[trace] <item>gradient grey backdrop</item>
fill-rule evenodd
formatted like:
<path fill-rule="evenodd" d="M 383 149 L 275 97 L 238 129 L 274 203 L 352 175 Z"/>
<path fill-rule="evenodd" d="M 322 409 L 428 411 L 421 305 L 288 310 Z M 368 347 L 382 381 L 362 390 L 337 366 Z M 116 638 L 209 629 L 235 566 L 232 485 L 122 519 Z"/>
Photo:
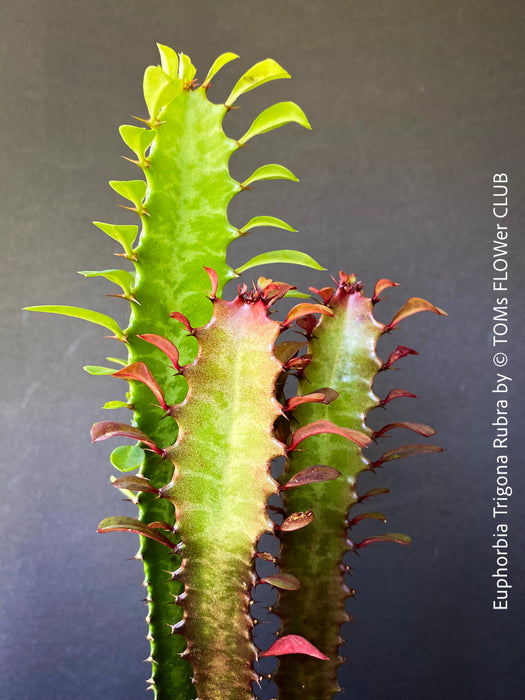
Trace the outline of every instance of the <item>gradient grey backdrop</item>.
<path fill-rule="evenodd" d="M 89 445 L 89 426 L 104 417 L 101 404 L 122 394 L 111 379 L 89 377 L 80 369 L 120 350 L 94 327 L 72 320 L 21 313 L 25 304 L 56 303 L 91 306 L 125 320 L 125 304 L 103 296 L 114 291 L 108 283 L 80 278 L 74 271 L 113 267 L 115 245 L 90 224 L 90 220 L 128 221 L 106 181 L 138 177 L 134 168 L 119 157 L 127 152 L 116 130 L 131 114 L 144 115 L 140 80 L 145 66 L 158 61 L 154 42 L 166 43 L 191 55 L 201 78 L 219 52 L 234 51 L 242 58 L 222 71 L 209 92 L 213 101 L 223 100 L 237 77 L 255 62 L 271 55 L 290 71 L 294 80 L 271 83 L 243 97 L 224 123 L 227 134 L 239 137 L 264 106 L 288 98 L 302 105 L 314 128 L 310 133 L 293 125 L 257 139 L 231 161 L 232 174 L 241 179 L 266 162 L 281 162 L 298 174 L 302 183 L 264 183 L 231 203 L 230 220 L 239 226 L 258 213 L 276 214 L 298 227 L 300 234 L 258 232 L 232 246 L 230 261 L 235 266 L 254 254 L 277 247 L 306 249 L 334 273 L 341 267 L 360 276 L 370 291 L 377 277 L 388 277 L 400 283 L 377 313 L 386 322 L 408 296 L 424 296 L 450 312 L 448 321 L 427 313 L 410 319 L 378 348 L 384 358 L 397 342 L 414 347 L 421 353 L 375 384 L 379 394 L 396 385 L 420 395 L 417 401 L 399 400 L 387 416 L 433 423 L 446 453 L 397 462 L 361 484 L 388 485 L 392 494 L 374 505 L 389 515 L 388 529 L 413 535 L 411 548 L 380 545 L 365 550 L 356 565 L 352 584 L 361 592 L 349 607 L 356 619 L 347 629 L 349 661 L 342 674 L 348 700 L 472 700 L 523 697 L 524 575 L 522 510 L 523 505 L 521 333 L 523 339 L 523 32 L 524 10 L 521 1 L 421 0 L 239 2 L 4 0 L 2 7 L 2 249 L 2 509 L 0 697 L 9 700 L 141 700 L 148 667 L 139 661 L 147 656 L 140 566 L 123 560 L 136 552 L 136 539 L 130 535 L 98 536 L 94 530 L 101 517 L 127 510 L 108 483 L 110 447 Z M 495 471 L 491 449 L 492 395 L 490 257 L 495 221 L 491 214 L 491 174 L 506 171 L 511 179 L 512 272 L 511 335 L 512 417 L 511 610 L 493 613 L 492 498 L 495 494 Z M 276 268 L 265 272 L 307 285 L 307 274 Z M 324 285 L 328 277 L 314 272 L 314 285 Z M 408 441 L 406 435 L 386 442 L 384 447 Z"/>

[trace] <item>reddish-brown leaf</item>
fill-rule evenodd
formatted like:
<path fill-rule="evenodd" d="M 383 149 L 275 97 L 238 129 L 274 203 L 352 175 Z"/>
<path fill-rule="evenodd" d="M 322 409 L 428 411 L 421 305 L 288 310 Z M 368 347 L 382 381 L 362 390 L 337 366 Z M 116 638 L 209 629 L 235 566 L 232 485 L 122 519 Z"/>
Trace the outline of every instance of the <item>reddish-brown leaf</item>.
<path fill-rule="evenodd" d="M 324 387 L 305 395 L 292 397 L 287 403 L 284 410 L 287 412 L 293 411 L 298 406 L 304 403 L 312 402 L 317 403 L 321 403 L 328 405 L 338 397 L 338 392 L 332 389 Z"/>
<path fill-rule="evenodd" d="M 141 334 L 143 335 L 138 335 L 138 337 L 155 346 L 161 350 L 168 358 L 172 363 L 174 367 L 177 371 L 181 371 L 181 367 L 179 364 L 179 352 L 176 346 L 169 340 L 161 336 L 154 334 Z"/>
<path fill-rule="evenodd" d="M 115 372 L 112 376 L 120 378 L 129 381 L 139 381 L 148 387 L 155 396 L 164 410 L 168 409 L 165 401 L 162 389 L 144 362 L 135 362 Z"/>
<path fill-rule="evenodd" d="M 269 562 L 276 563 L 276 559 L 271 553 L 267 552 L 256 552 L 256 557 L 260 558 L 266 561 L 271 561 Z"/>
<path fill-rule="evenodd" d="M 389 423 L 379 430 L 373 433 L 373 439 L 380 437 L 388 431 L 397 428 L 404 428 L 412 431 L 424 437 L 429 437 L 435 434 L 436 431 L 430 426 L 414 422 L 398 422 Z"/>
<path fill-rule="evenodd" d="M 342 428 L 327 420 L 322 419 L 301 427 L 296 430 L 293 434 L 291 443 L 288 450 L 292 451 L 305 439 L 314 435 L 326 433 L 330 433 L 339 435 L 354 442 L 360 447 L 364 447 L 370 444 L 371 438 L 366 435 L 362 432 L 357 430 L 346 428 Z"/>
<path fill-rule="evenodd" d="M 218 285 L 218 276 L 216 271 L 212 268 L 204 267 L 204 268 L 210 279 L 211 285 L 211 291 L 210 295 L 213 300 L 216 296 Z"/>
<path fill-rule="evenodd" d="M 379 301 L 379 295 L 386 289 L 390 287 L 395 287 L 400 285 L 388 279 L 381 279 L 377 281 L 375 286 L 372 301 L 375 302 Z"/>
<path fill-rule="evenodd" d="M 270 306 L 283 297 L 290 291 L 297 288 L 286 283 L 269 281 L 262 290 L 262 297 L 266 302 L 268 306 Z"/>
<path fill-rule="evenodd" d="M 301 349 L 305 345 L 305 341 L 284 341 L 275 345 L 274 350 L 274 355 L 280 362 L 284 364 L 294 357 Z"/>
<path fill-rule="evenodd" d="M 120 489 L 128 489 L 134 491 L 158 493 L 158 489 L 153 486 L 147 478 L 140 476 L 124 476 L 116 479 L 112 483 L 113 486 Z"/>
<path fill-rule="evenodd" d="M 436 445 L 420 444 L 414 444 L 410 445 L 406 445 L 395 448 L 386 452 L 377 460 L 370 465 L 372 469 L 380 466 L 386 462 L 398 459 L 426 453 L 435 453 L 443 451 L 443 448 Z"/>
<path fill-rule="evenodd" d="M 158 454 L 162 454 L 162 450 L 145 434 L 137 428 L 126 424 L 109 421 L 105 421 L 94 424 L 91 430 L 91 437 L 93 443 L 117 436 L 135 439 L 145 444 Z"/>
<path fill-rule="evenodd" d="M 288 371 L 296 370 L 297 372 L 301 372 L 311 363 L 312 359 L 312 355 L 306 353 L 305 355 L 298 357 L 293 358 L 284 364 L 284 368 Z"/>
<path fill-rule="evenodd" d="M 393 363 L 402 358 L 408 355 L 418 355 L 418 352 L 406 346 L 400 345 L 389 355 L 387 362 L 383 364 L 383 369 L 388 369 Z"/>
<path fill-rule="evenodd" d="M 349 522 L 348 527 L 353 527 L 359 522 L 364 519 L 372 519 L 379 520 L 386 523 L 386 517 L 383 513 L 379 512 L 366 512 L 360 514 L 356 516 Z"/>
<path fill-rule="evenodd" d="M 367 499 L 376 495 L 382 495 L 387 494 L 390 492 L 388 488 L 381 487 L 377 487 L 370 490 L 358 497 L 357 502 L 359 503 L 364 501 Z"/>
<path fill-rule="evenodd" d="M 260 657 L 271 656 L 278 656 L 288 654 L 305 654 L 323 660 L 331 660 L 304 638 L 298 635 L 286 635 L 279 638 L 272 644 L 268 650 L 260 653 Z"/>
<path fill-rule="evenodd" d="M 309 291 L 319 295 L 322 300 L 324 304 L 328 304 L 334 294 L 334 289 L 330 287 L 326 287 L 319 289 L 313 287 L 309 287 Z"/>
<path fill-rule="evenodd" d="M 374 543 L 379 542 L 392 542 L 407 546 L 411 543 L 411 538 L 408 536 L 401 533 L 386 533 L 381 535 L 371 536 L 366 538 L 360 542 L 354 544 L 354 549 L 359 549 L 367 546 Z"/>
<path fill-rule="evenodd" d="M 317 324 L 317 318 L 312 314 L 308 314 L 300 318 L 296 322 L 298 327 L 305 331 L 306 338 L 311 338 L 314 330 Z"/>
<path fill-rule="evenodd" d="M 163 530 L 168 531 L 173 533 L 174 532 L 174 528 L 168 523 L 164 521 L 154 521 L 149 523 L 148 522 L 148 527 L 152 529 Z"/>
<path fill-rule="evenodd" d="M 281 531 L 288 532 L 297 530 L 307 526 L 314 520 L 314 513 L 310 510 L 303 512 L 299 512 L 293 513 L 285 519 L 279 528 Z"/>
<path fill-rule="evenodd" d="M 296 577 L 291 574 L 283 573 L 279 573 L 266 576 L 260 579 L 262 583 L 267 583 L 281 589 L 286 590 L 298 590 L 301 586 L 300 581 Z"/>
<path fill-rule="evenodd" d="M 300 303 L 291 309 L 282 325 L 283 328 L 287 328 L 295 321 L 300 318 L 309 314 L 321 313 L 330 316 L 334 315 L 332 311 L 325 306 L 320 305 L 306 302 L 308 303 Z"/>
<path fill-rule="evenodd" d="M 414 314 L 424 311 L 430 311 L 441 316 L 448 316 L 446 312 L 427 301 L 421 298 L 415 297 L 409 299 L 401 309 L 397 312 L 392 320 L 385 328 L 386 331 L 390 330 L 402 320 Z"/>
<path fill-rule="evenodd" d="M 176 546 L 166 537 L 156 530 L 136 519 L 125 516 L 114 516 L 103 519 L 99 524 L 96 531 L 100 533 L 122 531 L 133 532 L 156 541 L 164 545 L 173 550 Z"/>
<path fill-rule="evenodd" d="M 182 323 L 186 328 L 190 334 L 193 334 L 194 329 L 192 328 L 190 323 L 186 316 L 184 314 L 175 311 L 170 313 L 170 317 Z"/>
<path fill-rule="evenodd" d="M 398 389 L 394 389 L 389 392 L 385 398 L 380 401 L 379 406 L 384 406 L 394 399 L 403 397 L 418 398 L 415 394 L 404 390 Z"/>
<path fill-rule="evenodd" d="M 329 481 L 337 479 L 341 474 L 338 470 L 332 467 L 324 465 L 314 465 L 304 469 L 295 475 L 285 484 L 280 488 L 283 490 L 309 484 Z"/>

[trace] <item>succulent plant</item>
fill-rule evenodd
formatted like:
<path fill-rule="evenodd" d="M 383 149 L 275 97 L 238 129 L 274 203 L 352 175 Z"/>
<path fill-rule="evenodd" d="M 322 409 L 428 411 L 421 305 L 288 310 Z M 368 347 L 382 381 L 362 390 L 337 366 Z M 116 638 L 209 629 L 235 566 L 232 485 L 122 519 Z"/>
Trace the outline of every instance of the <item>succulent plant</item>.
<path fill-rule="evenodd" d="M 256 216 L 238 230 L 228 222 L 227 209 L 232 197 L 266 179 L 298 180 L 284 165 L 263 165 L 241 184 L 229 175 L 230 156 L 256 136 L 292 122 L 310 128 L 303 111 L 293 102 L 280 102 L 263 111 L 239 140 L 226 137 L 221 122 L 243 94 L 271 80 L 291 77 L 271 58 L 254 65 L 238 81 L 223 105 L 210 103 L 206 92 L 217 71 L 238 56 L 228 52 L 217 59 L 200 86 L 189 57 L 159 45 L 161 64 L 146 69 L 143 86 L 148 113 L 141 126 L 122 125 L 120 132 L 144 178 L 109 183 L 140 219 L 140 227 L 96 222 L 96 226 L 117 242 L 131 268 L 81 272 L 86 277 L 102 276 L 118 286 L 131 308 L 129 326 L 122 330 L 110 316 L 71 306 L 37 306 L 28 309 L 73 316 L 106 327 L 127 349 L 127 359 L 113 358 L 114 367 L 85 367 L 92 374 L 108 374 L 130 383 L 126 399 L 107 402 L 107 410 L 128 408 L 134 413 L 129 423 L 107 420 L 92 426 L 92 442 L 120 436 L 137 442 L 115 448 L 110 461 L 123 474 L 112 483 L 138 506 L 138 517 L 114 516 L 101 521 L 98 532 L 128 531 L 140 534 L 139 558 L 144 564 L 151 667 L 150 687 L 161 700 L 241 700 L 255 697 L 257 656 L 294 656 L 292 664 L 284 660 L 276 677 L 282 698 L 330 698 L 337 690 L 338 647 L 349 589 L 345 586 L 343 555 L 377 541 L 409 542 L 405 535 L 390 533 L 354 542 L 346 531 L 363 518 L 385 519 L 375 511 L 349 519 L 349 507 L 386 490 L 379 488 L 358 496 L 354 484 L 359 473 L 400 457 L 441 450 L 437 446 L 418 444 L 391 450 L 372 463 L 363 455 L 366 446 L 392 428 L 405 428 L 427 438 L 435 431 L 423 424 L 394 422 L 373 433 L 364 423 L 368 410 L 410 393 L 395 389 L 381 402 L 372 392 L 374 375 L 413 350 L 399 346 L 383 364 L 375 354 L 376 340 L 405 317 L 422 310 L 445 313 L 422 299 L 410 299 L 387 326 L 375 321 L 372 311 L 382 291 L 395 283 L 380 279 L 371 298 L 365 298 L 356 277 L 341 273 L 336 288 L 311 289 L 316 298 L 296 304 L 281 323 L 268 313 L 285 296 L 303 296 L 291 285 L 262 277 L 249 289 L 243 284 L 231 302 L 222 298 L 225 284 L 245 271 L 263 264 L 283 262 L 324 269 L 308 255 L 297 250 L 279 250 L 259 255 L 234 270 L 226 262 L 228 245 L 261 225 L 293 230 L 287 223 L 272 216 Z M 259 652 L 252 639 L 251 594 L 258 580 L 283 590 L 277 609 L 283 620 L 283 634 L 265 652 Z M 264 532 L 278 533 L 283 546 L 277 559 L 257 545 Z M 282 496 L 284 519 L 278 526 L 268 513 L 269 496 Z M 258 556 L 282 567 L 263 578 L 257 576 L 254 563 Z M 279 482 L 272 477 L 271 461 L 281 455 L 287 463 Z M 299 377 L 298 395 L 287 397 L 287 379 L 291 374 Z M 300 340 L 279 339 L 292 326 L 306 337 Z M 314 603 L 323 597 L 329 603 L 321 609 Z"/>

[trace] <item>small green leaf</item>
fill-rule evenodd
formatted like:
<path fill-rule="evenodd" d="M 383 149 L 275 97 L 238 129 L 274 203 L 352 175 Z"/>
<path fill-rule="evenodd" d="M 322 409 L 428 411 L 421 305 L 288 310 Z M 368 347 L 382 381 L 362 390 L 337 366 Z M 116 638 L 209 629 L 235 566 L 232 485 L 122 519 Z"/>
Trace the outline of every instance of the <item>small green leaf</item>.
<path fill-rule="evenodd" d="M 146 182 L 143 180 L 131 180 L 129 181 L 110 181 L 109 184 L 116 193 L 135 204 L 136 209 L 140 211 L 142 208 L 142 201 L 145 197 L 147 186 Z"/>
<path fill-rule="evenodd" d="M 237 82 L 225 103 L 226 107 L 231 107 L 239 96 L 269 81 L 279 79 L 286 79 L 291 77 L 277 62 L 272 59 L 265 59 L 251 67 Z"/>
<path fill-rule="evenodd" d="M 129 406 L 126 402 L 120 401 L 109 401 L 111 402 L 106 402 L 103 407 L 103 409 L 109 410 L 113 409 L 124 408 L 129 408 Z"/>
<path fill-rule="evenodd" d="M 192 82 L 194 78 L 196 73 L 196 69 L 191 62 L 191 60 L 188 56 L 181 52 L 179 55 L 179 77 L 182 82 L 181 88 L 182 90 L 182 85 L 187 85 Z"/>
<path fill-rule="evenodd" d="M 300 265 L 312 268 L 318 270 L 326 270 L 321 265 L 308 255 L 300 251 L 292 250 L 280 250 L 264 253 L 256 256 L 234 271 L 239 275 L 243 272 L 256 266 L 266 264 L 283 263 Z"/>
<path fill-rule="evenodd" d="M 136 155 L 141 165 L 145 165 L 146 161 L 145 152 L 151 145 L 156 136 L 156 131 L 151 129 L 146 129 L 141 127 L 129 125 L 123 125 L 119 127 L 120 135 L 125 143 Z"/>
<path fill-rule="evenodd" d="M 121 472 L 128 472 L 142 466 L 145 457 L 145 453 L 138 445 L 125 445 L 115 448 L 111 454 L 110 459 L 113 466 Z"/>
<path fill-rule="evenodd" d="M 122 366 L 127 366 L 128 364 L 128 362 L 127 361 L 120 358 L 108 357 L 106 357 L 107 360 L 115 363 Z"/>
<path fill-rule="evenodd" d="M 311 295 L 307 293 L 301 292 L 298 290 L 290 290 L 285 294 L 285 298 L 296 298 L 307 299 L 311 298 Z"/>
<path fill-rule="evenodd" d="M 46 305 L 44 306 L 25 307 L 25 310 L 47 313 L 55 313 L 61 315 L 69 316 L 88 321 L 104 327 L 113 332 L 118 339 L 124 340 L 124 333 L 119 327 L 116 321 L 107 315 L 91 310 L 78 307 L 57 305 Z"/>
<path fill-rule="evenodd" d="M 246 233 L 252 229 L 258 227 L 268 226 L 282 229 L 293 232 L 297 232 L 298 231 L 284 221 L 276 217 L 265 215 L 261 215 L 253 218 L 239 230 L 242 233 Z"/>
<path fill-rule="evenodd" d="M 238 55 L 230 52 L 226 52 L 219 56 L 214 62 L 207 75 L 205 80 L 202 85 L 207 88 L 215 75 L 228 63 L 240 57 Z"/>
<path fill-rule="evenodd" d="M 95 376 L 110 375 L 114 374 L 116 370 L 113 368 L 109 368 L 101 366 L 83 366 L 84 371 L 91 375 Z"/>
<path fill-rule="evenodd" d="M 274 164 L 268 164 L 259 168 L 246 180 L 242 184 L 243 187 L 247 187 L 252 183 L 257 181 L 275 179 L 287 179 L 295 182 L 299 182 L 299 179 L 288 169 L 282 165 Z"/>
<path fill-rule="evenodd" d="M 302 109 L 296 104 L 292 102 L 282 102 L 271 106 L 258 115 L 248 130 L 238 141 L 239 144 L 244 144 L 253 137 L 292 122 L 297 123 L 306 128 L 312 129 Z"/>
<path fill-rule="evenodd" d="M 127 270 L 115 269 L 109 269 L 111 270 L 95 271 L 79 271 L 80 274 L 88 278 L 99 277 L 103 277 L 120 286 L 123 291 L 127 296 L 131 296 L 131 288 L 135 282 L 135 278 L 133 274 Z"/>
<path fill-rule="evenodd" d="M 157 43 L 157 47 L 160 53 L 162 69 L 170 78 L 178 78 L 178 65 L 179 63 L 178 56 L 175 50 L 168 46 Z"/>
<path fill-rule="evenodd" d="M 133 253 L 132 246 L 138 234 L 138 227 L 134 225 L 117 225 L 104 223 L 96 221 L 92 223 L 96 226 L 110 237 L 120 243 L 126 252 L 128 258 L 133 259 Z"/>
<path fill-rule="evenodd" d="M 151 123 L 154 125 L 158 118 L 161 109 L 178 96 L 182 90 L 183 86 L 181 81 L 177 78 L 171 78 L 158 66 L 150 66 L 145 70 L 143 85 L 144 98 L 149 111 Z"/>

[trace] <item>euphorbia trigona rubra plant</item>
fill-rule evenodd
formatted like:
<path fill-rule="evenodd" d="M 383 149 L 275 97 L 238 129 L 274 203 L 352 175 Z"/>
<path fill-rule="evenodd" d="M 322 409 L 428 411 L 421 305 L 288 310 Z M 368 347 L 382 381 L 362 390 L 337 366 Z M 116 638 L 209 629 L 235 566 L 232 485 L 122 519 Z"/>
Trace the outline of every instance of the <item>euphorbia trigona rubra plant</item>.
<path fill-rule="evenodd" d="M 335 288 L 311 289 L 313 296 L 298 293 L 292 285 L 261 277 L 250 289 L 243 284 L 232 301 L 222 299 L 225 284 L 248 269 L 271 263 L 292 263 L 323 270 L 309 255 L 291 249 L 260 254 L 235 270 L 226 263 L 228 245 L 260 225 L 293 230 L 286 222 L 271 216 L 256 216 L 239 229 L 229 223 L 226 210 L 233 196 L 266 179 L 298 179 L 283 165 L 265 164 L 240 184 L 229 175 L 229 157 L 254 137 L 291 122 L 310 128 L 303 111 L 293 102 L 280 102 L 263 111 L 239 140 L 226 137 L 221 121 L 244 93 L 272 80 L 291 77 L 271 58 L 254 65 L 238 81 L 223 105 L 209 102 L 206 91 L 218 70 L 237 57 L 231 52 L 218 57 L 200 86 L 189 57 L 160 45 L 161 65 L 147 68 L 144 78 L 144 95 L 149 114 L 141 126 L 122 125 L 120 132 L 144 178 L 109 183 L 140 219 L 140 227 L 96 222 L 97 227 L 120 244 L 129 268 L 82 272 L 86 277 L 102 276 L 118 285 L 131 308 L 129 326 L 122 330 L 112 318 L 90 310 L 64 306 L 38 306 L 30 310 L 70 315 L 101 325 L 125 346 L 128 358 L 111 360 L 119 367 L 86 367 L 91 374 L 107 374 L 130 382 L 126 399 L 107 403 L 105 409 L 129 409 L 134 413 L 130 422 L 102 421 L 92 427 L 93 442 L 121 436 L 138 442 L 115 448 L 110 461 L 124 474 L 112 483 L 139 507 L 138 518 L 115 516 L 101 520 L 99 532 L 127 531 L 140 534 L 139 558 L 144 562 L 152 672 L 149 684 L 159 700 L 241 700 L 255 696 L 257 655 L 284 656 L 276 676 L 280 698 L 329 699 L 337 690 L 338 645 L 349 591 L 344 582 L 343 556 L 377 541 L 410 542 L 404 534 L 384 533 L 355 542 L 352 528 L 363 518 L 385 520 L 380 512 L 347 515 L 350 507 L 387 491 L 379 488 L 357 495 L 356 475 L 395 459 L 442 449 L 422 442 L 390 450 L 371 464 L 362 450 L 390 429 L 403 428 L 428 438 L 434 431 L 423 423 L 393 422 L 374 432 L 364 423 L 369 410 L 411 393 L 395 389 L 380 401 L 371 390 L 375 375 L 414 350 L 399 345 L 384 363 L 375 354 L 376 341 L 404 318 L 420 311 L 444 312 L 422 299 L 412 297 L 386 326 L 373 319 L 373 307 L 392 282 L 381 278 L 369 299 L 355 276 L 340 272 Z M 282 590 L 277 608 L 283 621 L 282 633 L 269 649 L 259 653 L 252 640 L 251 593 L 256 581 L 266 582 Z M 296 305 L 281 322 L 268 312 L 284 296 L 310 297 Z M 281 550 L 277 559 L 257 546 L 265 531 L 281 537 Z M 269 517 L 267 503 L 271 495 L 281 495 L 283 516 L 279 526 Z M 275 572 L 257 578 L 254 562 L 259 557 L 275 563 Z M 281 455 L 287 462 L 278 483 L 271 475 L 270 463 Z M 289 397 L 287 377 L 298 376 L 298 394 Z M 280 336 L 292 327 L 303 334 L 301 341 Z"/>

